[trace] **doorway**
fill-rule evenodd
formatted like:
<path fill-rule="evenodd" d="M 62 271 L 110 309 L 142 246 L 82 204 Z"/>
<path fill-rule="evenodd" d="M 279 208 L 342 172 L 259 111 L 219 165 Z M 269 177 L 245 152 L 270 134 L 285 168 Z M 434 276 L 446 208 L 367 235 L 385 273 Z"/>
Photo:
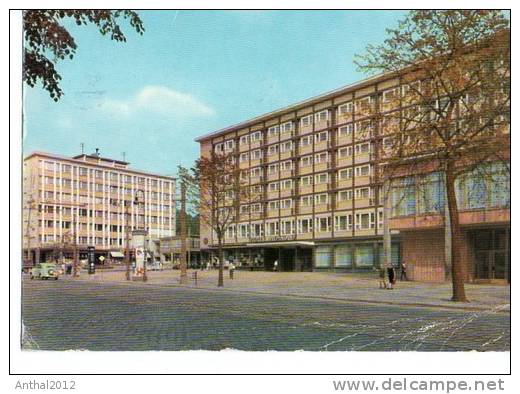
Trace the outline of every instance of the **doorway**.
<path fill-rule="evenodd" d="M 509 251 L 510 239 L 509 231 L 505 229 L 491 229 L 487 230 L 478 230 L 472 232 L 474 242 L 475 262 L 475 279 L 494 280 L 507 280 L 510 284 L 510 255 Z"/>

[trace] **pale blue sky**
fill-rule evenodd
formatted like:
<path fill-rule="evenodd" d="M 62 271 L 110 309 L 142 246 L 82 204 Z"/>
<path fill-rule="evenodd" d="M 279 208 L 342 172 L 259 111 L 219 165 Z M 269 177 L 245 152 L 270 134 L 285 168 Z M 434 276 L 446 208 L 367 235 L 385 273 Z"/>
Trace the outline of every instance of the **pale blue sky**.
<path fill-rule="evenodd" d="M 87 154 L 99 147 L 102 155 L 122 160 L 122 151 L 133 168 L 168 174 L 176 173 L 177 164 L 190 165 L 197 158 L 199 150 L 194 138 L 215 130 L 308 98 L 356 81 L 364 77 L 353 64 L 354 54 L 362 54 L 367 44 L 381 42 L 385 36 L 385 28 L 394 27 L 405 12 L 390 11 L 140 11 L 146 30 L 143 36 L 132 33 L 128 25 L 122 25 L 128 39 L 126 43 L 116 43 L 101 35 L 92 27 L 70 26 L 79 46 L 73 61 L 60 61 L 57 67 L 63 78 L 61 85 L 66 95 L 55 104 L 44 90 L 26 88 L 24 153 L 40 150 L 67 155 L 80 154 L 80 142 L 84 143 Z"/>

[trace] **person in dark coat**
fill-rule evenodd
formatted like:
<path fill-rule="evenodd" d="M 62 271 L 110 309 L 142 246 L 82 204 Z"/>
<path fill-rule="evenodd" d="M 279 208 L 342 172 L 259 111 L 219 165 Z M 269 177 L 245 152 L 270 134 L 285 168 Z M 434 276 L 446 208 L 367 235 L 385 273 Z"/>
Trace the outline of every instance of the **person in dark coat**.
<path fill-rule="evenodd" d="M 388 289 L 393 289 L 393 285 L 395 284 L 396 276 L 395 274 L 395 270 L 393 266 L 387 268 L 388 280 Z"/>

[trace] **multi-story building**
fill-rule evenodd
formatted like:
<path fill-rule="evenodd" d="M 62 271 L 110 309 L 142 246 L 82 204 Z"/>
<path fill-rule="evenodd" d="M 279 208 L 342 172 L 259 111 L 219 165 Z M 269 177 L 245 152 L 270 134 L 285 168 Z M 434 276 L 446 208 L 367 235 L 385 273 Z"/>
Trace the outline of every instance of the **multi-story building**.
<path fill-rule="evenodd" d="M 128 162 L 101 157 L 98 152 L 90 155 L 85 154 L 69 157 L 40 152 L 33 152 L 24 159 L 24 183 L 23 246 L 25 259 L 32 262 L 54 259 L 58 255 L 72 258 L 74 248 L 79 248 L 80 258 L 84 258 L 88 246 L 94 246 L 97 257 L 111 258 L 122 257 L 126 247 L 127 230 L 138 229 L 147 229 L 152 240 L 175 235 L 175 184 L 173 178 L 131 169 Z"/>
<path fill-rule="evenodd" d="M 211 133 L 198 138 L 202 156 L 208 156 L 212 150 L 219 152 L 234 152 L 242 177 L 248 185 L 258 185 L 262 197 L 258 202 L 240 207 L 237 223 L 230 227 L 225 238 L 226 258 L 247 266 L 271 269 L 275 260 L 281 270 L 356 270 L 377 268 L 383 259 L 384 216 L 382 185 L 379 168 L 392 121 L 384 116 L 397 110 L 395 96 L 405 98 L 408 90 L 395 77 L 380 75 L 365 80 Z M 445 280 L 447 265 L 444 256 L 444 217 L 439 203 L 432 210 L 420 202 L 418 195 L 406 194 L 408 200 L 394 207 L 390 230 L 392 263 L 398 266 L 404 258 L 408 264 L 410 277 L 420 280 Z M 508 266 L 507 242 L 509 221 L 509 189 L 505 187 L 495 196 L 475 202 L 468 200 L 466 191 L 462 188 L 461 223 L 468 236 L 467 249 L 494 259 L 488 249 L 481 253 L 479 240 L 483 237 L 492 237 L 504 264 Z M 201 223 L 201 247 L 211 250 L 216 247 L 216 239 L 208 227 Z M 489 264 L 486 271 L 473 269 L 473 277 L 489 277 L 491 268 Z M 482 264 L 468 252 L 467 263 L 475 268 Z M 507 268 L 503 268 L 501 276 L 507 279 Z M 508 186 L 509 179 L 503 179 Z"/>

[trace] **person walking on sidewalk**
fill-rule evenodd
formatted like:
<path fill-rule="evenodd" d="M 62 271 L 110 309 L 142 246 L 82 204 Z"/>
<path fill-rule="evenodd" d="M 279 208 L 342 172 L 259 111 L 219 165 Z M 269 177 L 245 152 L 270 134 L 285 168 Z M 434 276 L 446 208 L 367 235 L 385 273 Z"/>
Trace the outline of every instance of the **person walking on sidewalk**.
<path fill-rule="evenodd" d="M 379 288 L 382 289 L 386 289 L 387 287 L 386 278 L 386 274 L 385 269 L 382 265 L 381 268 L 379 270 Z"/>
<path fill-rule="evenodd" d="M 403 280 L 408 281 L 407 274 L 407 266 L 405 262 L 403 261 L 401 264 L 401 271 L 400 280 Z"/>
<path fill-rule="evenodd" d="M 391 266 L 387 268 L 388 280 L 388 289 L 393 289 L 393 284 L 394 286 L 396 278 L 395 271 L 395 270 L 393 266 Z"/>
<path fill-rule="evenodd" d="M 234 277 L 235 266 L 233 262 L 229 263 L 229 275 L 230 279 L 233 279 Z"/>
<path fill-rule="evenodd" d="M 273 271 L 277 272 L 278 270 L 278 260 L 275 260 L 273 266 Z"/>

